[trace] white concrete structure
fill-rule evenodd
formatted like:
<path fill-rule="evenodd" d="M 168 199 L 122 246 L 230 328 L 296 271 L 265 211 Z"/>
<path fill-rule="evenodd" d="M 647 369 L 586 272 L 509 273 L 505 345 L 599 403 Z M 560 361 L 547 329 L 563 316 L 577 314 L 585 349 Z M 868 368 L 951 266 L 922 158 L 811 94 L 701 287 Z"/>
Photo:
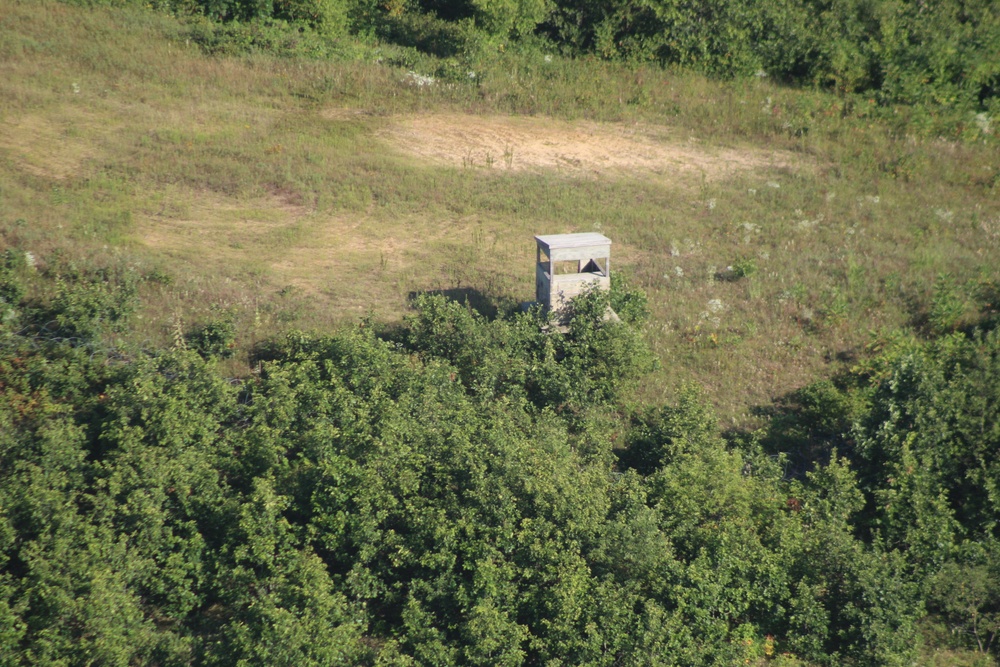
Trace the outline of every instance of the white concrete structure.
<path fill-rule="evenodd" d="M 545 235 L 534 236 L 537 244 L 536 265 L 536 300 L 549 312 L 559 316 L 570 300 L 595 285 L 597 289 L 610 289 L 610 254 L 611 240 L 599 233 L 577 233 L 573 234 Z"/>

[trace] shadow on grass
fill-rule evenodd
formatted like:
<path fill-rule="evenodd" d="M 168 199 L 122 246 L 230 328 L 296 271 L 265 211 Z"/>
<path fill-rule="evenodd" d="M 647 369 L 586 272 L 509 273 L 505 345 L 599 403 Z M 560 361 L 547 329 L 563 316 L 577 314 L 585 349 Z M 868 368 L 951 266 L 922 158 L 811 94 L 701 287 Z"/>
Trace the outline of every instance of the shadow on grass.
<path fill-rule="evenodd" d="M 850 428 L 857 407 L 846 392 L 833 381 L 824 380 L 777 397 L 772 404 L 752 407 L 751 413 L 767 421 L 760 444 L 768 455 L 784 455 L 786 459 L 785 477 L 802 478 L 806 472 L 828 463 L 834 449 L 841 455 L 850 456 L 855 448 Z M 742 434 L 728 433 L 724 436 L 730 441 Z"/>
<path fill-rule="evenodd" d="M 409 292 L 407 301 L 411 303 L 420 296 L 443 296 L 445 299 L 459 303 L 475 311 L 482 316 L 490 320 L 495 319 L 510 312 L 513 302 L 508 298 L 495 298 L 476 288 L 468 287 L 457 287 L 444 289 L 416 291 Z"/>

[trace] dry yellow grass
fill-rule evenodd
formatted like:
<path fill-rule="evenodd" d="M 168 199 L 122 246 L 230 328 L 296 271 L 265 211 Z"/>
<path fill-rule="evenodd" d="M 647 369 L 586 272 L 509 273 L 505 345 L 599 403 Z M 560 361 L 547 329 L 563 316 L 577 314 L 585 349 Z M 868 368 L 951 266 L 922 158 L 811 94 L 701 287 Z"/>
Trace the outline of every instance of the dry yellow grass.
<path fill-rule="evenodd" d="M 475 116 L 455 114 L 424 114 L 394 119 L 380 134 L 389 146 L 439 164 L 516 171 L 548 171 L 574 178 L 643 178 L 670 187 L 689 187 L 730 178 L 742 172 L 755 169 L 804 168 L 807 160 L 788 151 L 745 147 L 741 149 L 719 146 L 699 138 L 687 136 L 668 126 L 643 123 L 598 123 L 587 121 L 568 121 L 544 117 Z"/>

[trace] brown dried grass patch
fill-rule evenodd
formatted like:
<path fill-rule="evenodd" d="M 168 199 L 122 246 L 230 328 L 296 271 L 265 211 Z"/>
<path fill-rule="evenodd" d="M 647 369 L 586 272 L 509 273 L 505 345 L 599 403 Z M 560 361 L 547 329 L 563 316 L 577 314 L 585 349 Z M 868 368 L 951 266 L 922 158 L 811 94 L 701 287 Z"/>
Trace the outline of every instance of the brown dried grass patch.
<path fill-rule="evenodd" d="M 769 168 L 796 168 L 801 166 L 802 159 L 788 151 L 713 146 L 691 138 L 683 138 L 670 128 L 641 124 L 616 124 L 585 121 L 574 122 L 535 117 L 478 116 L 450 114 L 400 117 L 380 133 L 384 139 L 405 153 L 437 163 L 468 167 L 490 167 L 494 169 L 517 171 L 556 171 L 574 177 L 640 177 L 682 185 L 726 179 L 742 171 Z"/>

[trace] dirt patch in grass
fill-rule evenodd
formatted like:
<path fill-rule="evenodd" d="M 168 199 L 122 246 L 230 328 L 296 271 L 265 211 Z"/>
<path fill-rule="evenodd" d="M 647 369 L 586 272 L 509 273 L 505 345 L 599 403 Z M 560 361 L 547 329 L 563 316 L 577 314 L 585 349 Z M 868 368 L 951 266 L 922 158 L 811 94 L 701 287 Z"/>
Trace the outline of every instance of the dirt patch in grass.
<path fill-rule="evenodd" d="M 398 118 L 380 133 L 383 138 L 404 152 L 434 162 L 458 166 L 517 171 L 557 171 L 573 177 L 645 177 L 683 185 L 725 179 L 741 171 L 769 168 L 798 168 L 803 160 L 790 152 L 716 147 L 694 139 L 682 137 L 668 128 L 637 124 L 614 124 L 589 122 L 570 122 L 538 117 L 489 117 L 453 114 L 449 115 L 426 115 Z"/>

